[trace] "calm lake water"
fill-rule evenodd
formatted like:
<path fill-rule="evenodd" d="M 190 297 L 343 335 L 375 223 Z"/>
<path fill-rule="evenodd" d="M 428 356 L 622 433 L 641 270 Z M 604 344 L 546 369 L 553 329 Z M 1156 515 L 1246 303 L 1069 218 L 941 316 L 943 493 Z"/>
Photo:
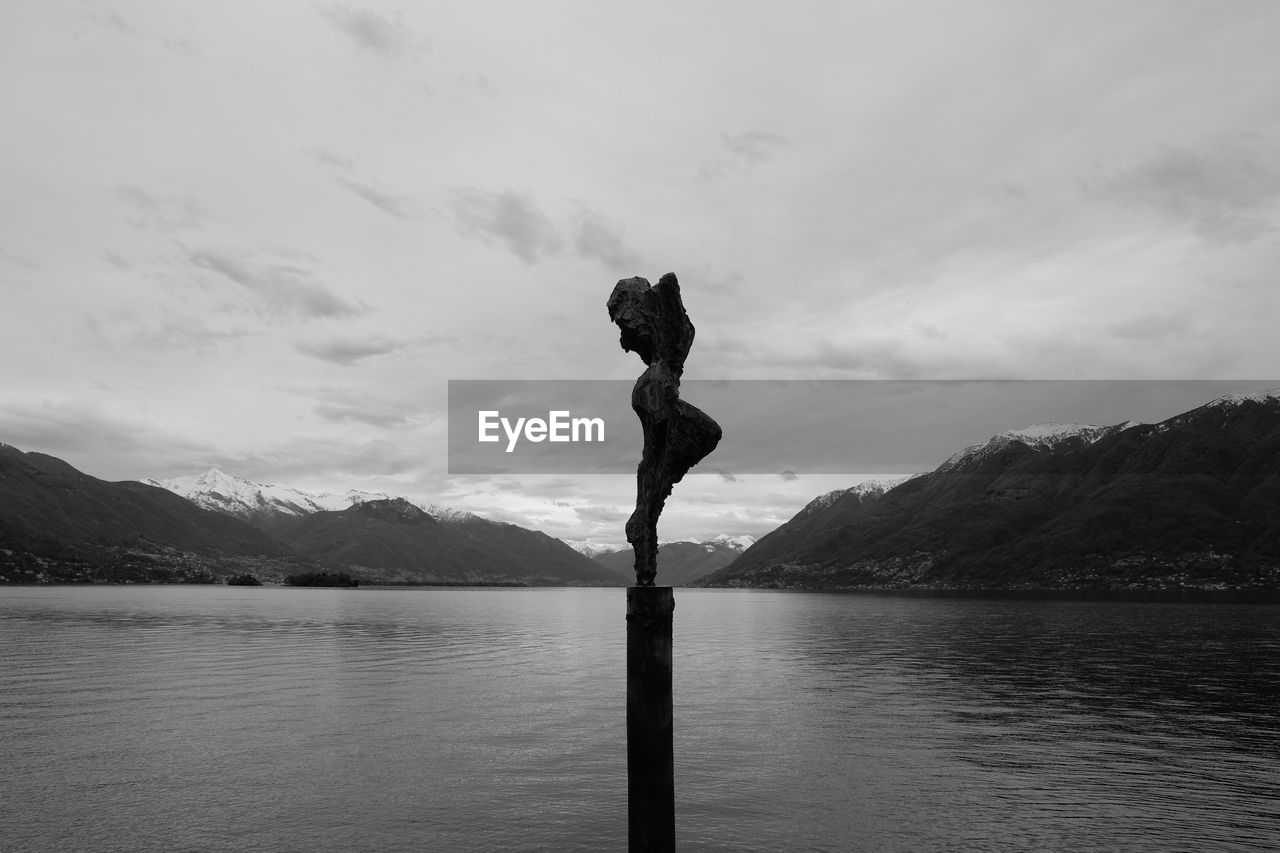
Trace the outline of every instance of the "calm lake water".
<path fill-rule="evenodd" d="M 619 589 L 491 590 L 325 590 L 206 587 L 0 587 L 0 848 L 17 851 L 605 851 L 626 849 L 624 591 Z M 1280 849 L 1280 606 L 967 600 L 679 589 L 675 617 L 677 838 L 681 851 L 1258 851 Z"/>

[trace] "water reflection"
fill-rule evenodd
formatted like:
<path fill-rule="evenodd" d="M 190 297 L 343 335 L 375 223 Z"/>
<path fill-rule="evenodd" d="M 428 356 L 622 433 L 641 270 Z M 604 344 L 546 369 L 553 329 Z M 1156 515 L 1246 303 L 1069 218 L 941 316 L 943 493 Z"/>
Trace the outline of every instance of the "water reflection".
<path fill-rule="evenodd" d="M 842 823 L 815 814 L 832 828 L 818 850 L 868 843 L 865 826 L 874 827 L 874 849 L 1262 850 L 1279 842 L 1280 712 L 1275 693 L 1280 671 L 1276 609 L 1271 607 L 905 599 L 858 596 L 794 596 L 776 609 L 789 615 L 761 623 L 768 655 L 789 659 L 767 692 L 794 697 L 753 716 L 749 740 L 760 745 L 756 776 L 742 778 L 743 785 L 762 784 L 801 746 L 810 775 L 845 787 L 852 819 Z M 813 811 L 806 800 L 824 795 L 819 787 L 794 778 L 781 812 Z M 798 738 L 786 734 L 788 723 L 804 734 Z"/>
<path fill-rule="evenodd" d="M 625 847 L 624 610 L 622 590 L 361 591 L 174 588 L 4 589 L 0 610 L 0 838 L 22 850 L 605 850 Z M 958 600 L 679 590 L 676 611 L 677 830 L 682 851 L 1175 850 L 1267 850 L 1280 846 L 1280 611 L 1273 607 Z"/>

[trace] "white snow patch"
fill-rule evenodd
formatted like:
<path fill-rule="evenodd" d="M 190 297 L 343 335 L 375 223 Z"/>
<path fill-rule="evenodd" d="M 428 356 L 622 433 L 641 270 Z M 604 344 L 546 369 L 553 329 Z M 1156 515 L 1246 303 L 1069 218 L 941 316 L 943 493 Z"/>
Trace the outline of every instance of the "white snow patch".
<path fill-rule="evenodd" d="M 1265 391 L 1231 394 L 1218 398 L 1205 405 L 1210 406 L 1236 406 L 1246 402 L 1270 402 L 1280 400 L 1280 389 L 1270 389 Z"/>

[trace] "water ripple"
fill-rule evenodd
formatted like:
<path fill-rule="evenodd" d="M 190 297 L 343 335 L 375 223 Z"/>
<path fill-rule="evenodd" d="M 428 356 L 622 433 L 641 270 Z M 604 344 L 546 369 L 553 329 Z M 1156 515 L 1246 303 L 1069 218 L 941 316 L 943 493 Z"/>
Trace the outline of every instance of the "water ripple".
<path fill-rule="evenodd" d="M 172 587 L 164 588 L 7 588 L 0 599 L 0 837 L 15 850 L 451 850 L 593 851 L 625 848 L 624 607 L 622 590 L 496 590 L 348 591 Z M 1275 607 L 942 600 L 680 589 L 675 619 L 677 826 L 681 851 L 930 851 L 934 850 L 1261 851 L 1280 845 L 1280 620 Z"/>

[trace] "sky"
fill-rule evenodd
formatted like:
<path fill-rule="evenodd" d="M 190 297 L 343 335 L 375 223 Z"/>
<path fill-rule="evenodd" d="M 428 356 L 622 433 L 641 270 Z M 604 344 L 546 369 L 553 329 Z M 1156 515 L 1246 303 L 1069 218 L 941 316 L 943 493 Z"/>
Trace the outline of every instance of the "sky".
<path fill-rule="evenodd" d="M 246 2 L 5 0 L 0 18 L 0 442 L 57 456 L 103 480 L 176 477 L 209 469 L 318 491 L 377 490 L 478 512 L 576 542 L 617 543 L 635 497 L 630 475 L 451 475 L 447 472 L 448 380 L 634 379 L 644 366 L 621 348 L 603 305 L 618 278 L 677 272 L 696 333 L 686 379 L 1116 379 L 1265 380 L 1278 375 L 1280 286 L 1280 4 L 1269 0 L 873 2 Z M 818 494 L 885 472 L 741 474 L 708 467 L 678 485 L 658 528 L 663 539 L 768 533 Z M 988 436 L 956 433 L 956 449 Z"/>

